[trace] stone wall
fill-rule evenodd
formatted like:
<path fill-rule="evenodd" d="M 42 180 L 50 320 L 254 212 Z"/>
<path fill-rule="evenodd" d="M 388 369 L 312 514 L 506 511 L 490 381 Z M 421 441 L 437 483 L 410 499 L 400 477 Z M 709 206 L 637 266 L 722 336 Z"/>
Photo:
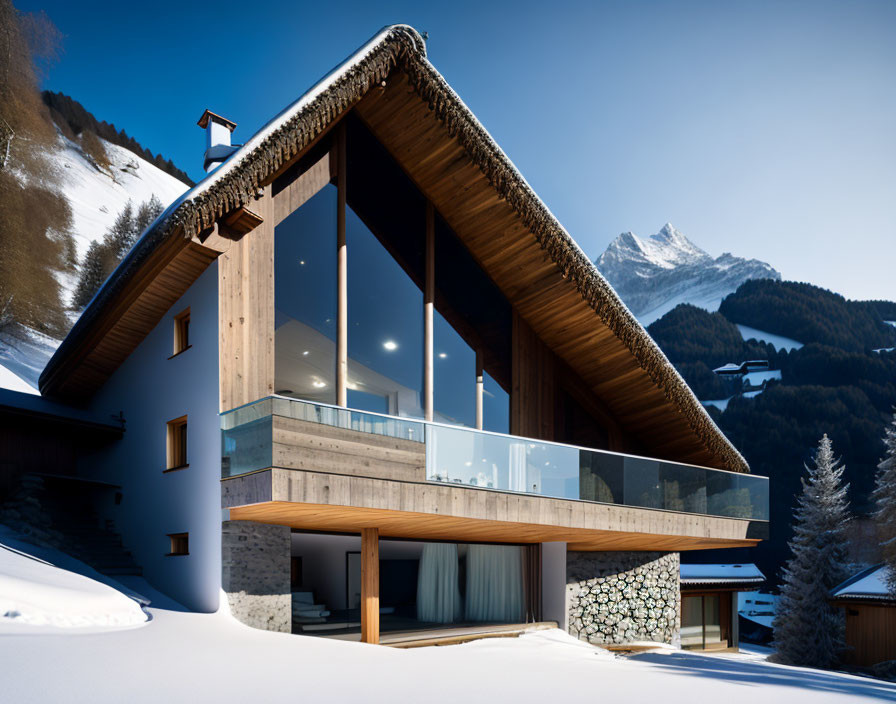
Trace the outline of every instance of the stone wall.
<path fill-rule="evenodd" d="M 580 639 L 597 644 L 620 644 L 638 641 L 652 641 L 678 645 L 680 617 L 679 554 L 651 552 L 567 552 L 567 599 L 569 632 Z"/>
<path fill-rule="evenodd" d="M 260 629 L 282 632 L 291 632 L 291 618 L 292 612 L 290 578 L 291 531 L 288 527 L 244 521 L 224 521 L 222 525 L 222 586 L 227 595 L 231 612 L 235 618 L 248 625 Z"/>

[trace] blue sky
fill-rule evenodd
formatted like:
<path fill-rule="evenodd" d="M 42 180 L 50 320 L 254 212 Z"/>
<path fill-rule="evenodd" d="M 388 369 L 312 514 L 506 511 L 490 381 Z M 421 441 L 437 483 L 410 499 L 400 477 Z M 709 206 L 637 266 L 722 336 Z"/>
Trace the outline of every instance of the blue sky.
<path fill-rule="evenodd" d="M 89 1 L 15 0 L 20 11 L 44 10 L 65 35 L 62 59 L 49 70 L 43 85 L 73 95 L 98 117 L 124 127 L 146 147 L 161 152 L 198 180 L 202 175 L 203 132 L 194 124 L 206 106 L 239 123 L 234 139 L 240 143 L 385 24 L 404 21 L 429 34 L 428 55 L 587 253 L 595 258 L 615 236 L 626 229 L 647 237 L 668 221 L 713 255 L 727 251 L 768 261 L 788 278 L 819 284 L 853 298 L 896 298 L 896 2 L 737 2 L 459 2 L 301 2 L 129 3 Z"/>

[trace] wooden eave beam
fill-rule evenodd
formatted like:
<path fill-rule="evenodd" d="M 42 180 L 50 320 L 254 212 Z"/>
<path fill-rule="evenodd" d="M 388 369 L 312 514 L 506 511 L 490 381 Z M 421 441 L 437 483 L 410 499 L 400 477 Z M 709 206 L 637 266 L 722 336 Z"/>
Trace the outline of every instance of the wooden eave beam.
<path fill-rule="evenodd" d="M 245 206 L 241 206 L 222 217 L 219 221 L 221 234 L 231 239 L 238 239 L 262 224 L 263 218 L 259 214 Z"/>

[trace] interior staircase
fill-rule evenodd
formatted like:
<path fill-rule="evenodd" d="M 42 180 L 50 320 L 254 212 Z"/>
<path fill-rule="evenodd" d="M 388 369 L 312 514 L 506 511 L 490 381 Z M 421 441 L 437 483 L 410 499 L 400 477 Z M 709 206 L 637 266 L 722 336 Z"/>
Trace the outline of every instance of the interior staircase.
<path fill-rule="evenodd" d="M 103 521 L 97 516 L 92 503 L 97 487 L 68 478 L 34 474 L 27 474 L 21 477 L 19 487 L 0 509 L 0 522 L 40 543 L 58 549 L 87 564 L 101 573 L 111 577 L 126 575 L 142 576 L 142 570 L 124 544 L 112 521 Z"/>

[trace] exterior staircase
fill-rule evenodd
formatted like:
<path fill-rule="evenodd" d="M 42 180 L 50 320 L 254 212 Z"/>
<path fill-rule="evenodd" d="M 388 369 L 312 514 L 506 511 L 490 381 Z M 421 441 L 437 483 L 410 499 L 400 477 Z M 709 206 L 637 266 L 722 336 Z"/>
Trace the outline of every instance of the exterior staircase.
<path fill-rule="evenodd" d="M 25 535 L 34 541 L 60 550 L 92 567 L 102 574 L 112 577 L 124 575 L 142 575 L 142 570 L 124 544 L 112 521 L 102 521 L 94 510 L 92 500 L 97 490 L 96 486 L 70 478 L 28 474 L 21 478 L 19 488 L 0 509 L 0 522 Z"/>

